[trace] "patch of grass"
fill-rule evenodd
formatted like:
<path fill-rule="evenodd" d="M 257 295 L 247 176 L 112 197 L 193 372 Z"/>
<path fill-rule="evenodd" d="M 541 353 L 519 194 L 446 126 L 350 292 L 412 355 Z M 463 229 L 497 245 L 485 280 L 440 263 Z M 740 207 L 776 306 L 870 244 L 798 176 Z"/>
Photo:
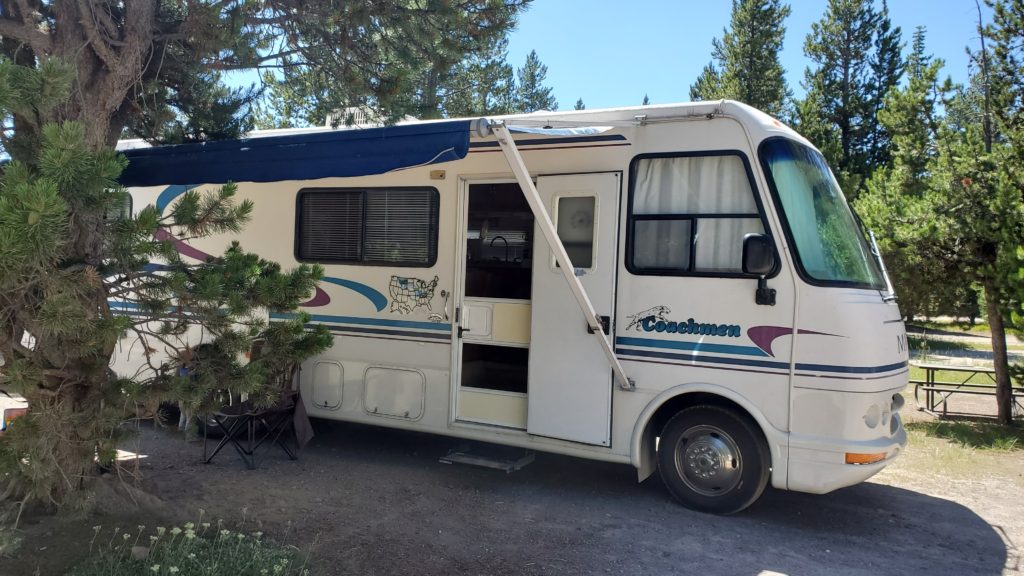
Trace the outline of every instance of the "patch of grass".
<path fill-rule="evenodd" d="M 911 350 L 919 350 L 927 347 L 931 352 L 950 351 L 960 351 L 972 348 L 966 343 L 961 341 L 934 340 L 915 335 L 908 335 L 908 344 Z"/>
<path fill-rule="evenodd" d="M 134 531 L 125 531 L 115 528 L 108 533 L 99 526 L 94 527 L 89 559 L 70 571 L 67 576 L 132 576 L 145 575 L 168 576 L 306 576 L 310 573 L 296 548 L 277 544 L 263 537 L 260 532 L 246 533 L 225 529 L 219 522 L 215 527 L 207 523 L 194 524 L 190 522 L 181 527 L 158 527 L 151 532 L 141 525 Z"/>
<path fill-rule="evenodd" d="M 966 421 L 955 422 L 947 421 L 924 421 L 905 424 L 908 431 L 920 433 L 928 437 L 945 439 L 966 448 L 1007 452 L 1016 451 L 1024 451 L 1024 428 L 1017 426 L 1007 426 L 993 423 Z"/>
<path fill-rule="evenodd" d="M 968 348 L 972 350 L 986 351 L 991 352 L 992 348 L 990 341 L 987 340 L 983 342 L 967 342 L 965 343 Z M 1024 345 L 1016 344 L 1007 344 L 1006 347 L 1009 352 L 1019 352 L 1024 351 Z"/>
<path fill-rule="evenodd" d="M 932 321 L 915 320 L 907 323 L 910 325 L 916 326 L 930 330 L 942 331 L 967 332 L 978 335 L 990 334 L 990 330 L 988 325 L 983 323 L 977 323 L 972 326 L 967 324 L 951 323 L 943 323 Z"/>

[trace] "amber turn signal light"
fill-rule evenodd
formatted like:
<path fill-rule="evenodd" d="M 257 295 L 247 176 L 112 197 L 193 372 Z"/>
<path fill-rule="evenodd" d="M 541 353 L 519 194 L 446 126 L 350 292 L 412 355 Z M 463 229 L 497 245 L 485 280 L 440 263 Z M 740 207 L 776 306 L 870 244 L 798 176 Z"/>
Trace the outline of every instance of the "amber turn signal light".
<path fill-rule="evenodd" d="M 845 453 L 845 460 L 846 464 L 872 464 L 884 460 L 886 456 L 885 452 L 880 453 L 869 453 L 865 454 L 857 453 Z"/>

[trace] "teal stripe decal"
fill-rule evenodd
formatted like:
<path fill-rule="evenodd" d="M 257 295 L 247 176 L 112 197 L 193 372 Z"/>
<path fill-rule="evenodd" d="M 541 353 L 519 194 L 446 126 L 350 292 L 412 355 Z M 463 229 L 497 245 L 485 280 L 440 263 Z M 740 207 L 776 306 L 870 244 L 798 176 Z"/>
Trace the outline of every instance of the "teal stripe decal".
<path fill-rule="evenodd" d="M 768 355 L 759 348 L 750 346 L 739 346 L 687 341 L 676 341 L 627 337 L 616 337 L 616 345 L 636 346 L 680 350 L 710 352 L 763 357 Z"/>
<path fill-rule="evenodd" d="M 362 295 L 371 301 L 377 311 L 382 311 L 387 305 L 388 301 L 386 297 L 378 291 L 367 285 L 346 279 L 331 277 L 323 277 L 322 281 L 330 283 L 350 289 Z"/>
<path fill-rule="evenodd" d="M 195 188 L 195 185 L 172 185 L 164 189 L 159 195 L 156 201 L 155 206 L 158 212 L 162 214 L 163 210 L 175 199 L 191 189 Z"/>
<path fill-rule="evenodd" d="M 332 323 L 377 326 L 382 326 L 440 331 L 451 331 L 451 324 L 441 323 L 396 320 L 356 317 L 338 316 L 318 314 L 310 314 L 311 321 L 326 323 Z M 292 319 L 297 316 L 293 314 L 271 313 L 270 317 L 274 319 Z"/>

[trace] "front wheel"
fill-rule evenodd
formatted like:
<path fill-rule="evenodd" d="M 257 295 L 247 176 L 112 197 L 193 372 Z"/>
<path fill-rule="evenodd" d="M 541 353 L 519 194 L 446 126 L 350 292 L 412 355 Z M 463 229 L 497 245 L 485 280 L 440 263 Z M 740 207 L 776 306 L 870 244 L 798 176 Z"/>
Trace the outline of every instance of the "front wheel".
<path fill-rule="evenodd" d="M 729 514 L 741 511 L 755 502 L 765 489 L 769 478 L 770 457 L 767 445 L 759 432 L 747 419 L 728 409 L 715 406 L 703 405 L 684 409 L 674 416 L 663 429 L 658 448 L 660 474 L 666 486 L 675 498 L 686 506 L 700 511 L 721 514 Z"/>

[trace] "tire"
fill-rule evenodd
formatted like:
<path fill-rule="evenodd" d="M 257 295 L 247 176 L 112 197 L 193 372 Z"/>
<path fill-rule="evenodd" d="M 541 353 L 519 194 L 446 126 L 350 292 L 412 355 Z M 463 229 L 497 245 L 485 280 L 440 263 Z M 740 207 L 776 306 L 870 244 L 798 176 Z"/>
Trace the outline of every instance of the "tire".
<path fill-rule="evenodd" d="M 224 431 L 221 427 L 217 425 L 212 416 L 202 414 L 198 414 L 195 416 L 196 420 L 197 430 L 200 437 L 205 436 L 209 438 L 220 438 L 224 436 Z M 229 421 L 224 423 L 230 425 Z"/>
<path fill-rule="evenodd" d="M 178 404 L 174 402 L 161 402 L 156 415 L 162 425 L 167 426 L 172 426 L 177 427 L 179 419 L 181 413 Z"/>
<path fill-rule="evenodd" d="M 198 435 L 201 437 L 205 434 L 208 438 L 221 438 L 225 435 L 225 431 L 217 424 L 212 415 L 208 414 L 195 414 L 196 423 Z M 240 403 L 242 401 L 239 395 L 228 394 L 227 391 L 221 391 L 222 395 L 217 398 L 222 405 L 228 406 Z M 230 427 L 234 421 L 234 417 L 230 416 L 226 416 L 221 418 L 225 426 Z"/>
<path fill-rule="evenodd" d="M 197 434 L 201 437 L 205 434 L 207 438 L 213 439 L 216 438 L 221 438 L 225 436 L 225 429 L 219 426 L 212 416 L 208 415 L 196 415 Z M 230 428 L 235 421 L 235 417 L 231 416 L 223 416 L 221 419 L 225 426 Z"/>
<path fill-rule="evenodd" d="M 669 420 L 662 431 L 658 449 L 659 468 L 662 479 L 671 494 L 685 506 L 699 511 L 717 514 L 731 514 L 744 510 L 760 497 L 768 483 L 770 470 L 770 454 L 765 441 L 759 430 L 746 418 L 729 409 L 710 405 L 699 405 L 682 410 Z"/>

